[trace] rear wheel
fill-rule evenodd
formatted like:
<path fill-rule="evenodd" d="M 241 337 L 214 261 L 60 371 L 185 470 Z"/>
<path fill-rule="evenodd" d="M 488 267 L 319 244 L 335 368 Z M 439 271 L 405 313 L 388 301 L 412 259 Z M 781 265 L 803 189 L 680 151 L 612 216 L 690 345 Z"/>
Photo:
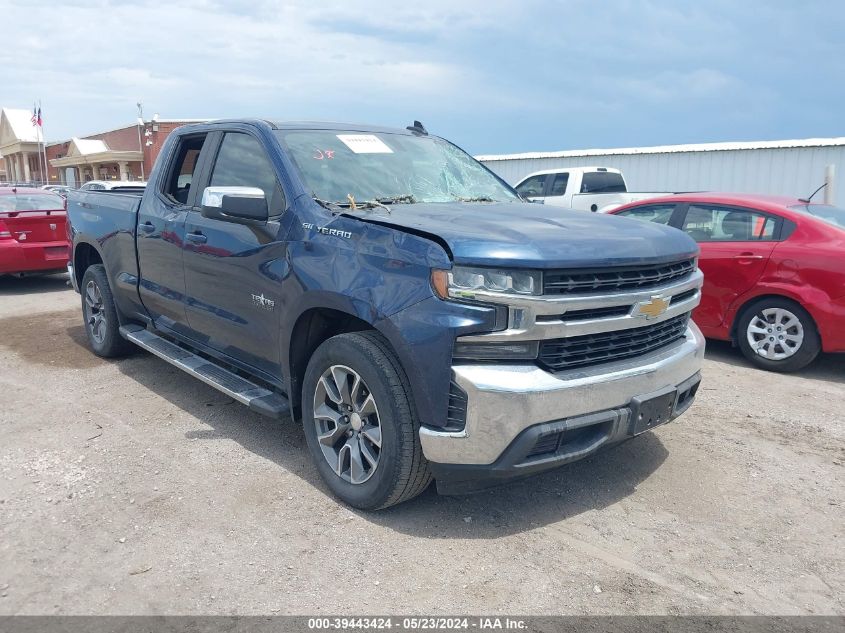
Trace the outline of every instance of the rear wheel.
<path fill-rule="evenodd" d="M 308 446 L 320 474 L 333 493 L 352 506 L 368 510 L 384 508 L 412 498 L 422 492 L 430 483 L 431 475 L 419 442 L 419 423 L 411 399 L 408 381 L 388 344 L 380 335 L 370 332 L 341 334 L 324 342 L 310 359 L 303 383 L 302 404 L 304 429 Z"/>
<path fill-rule="evenodd" d="M 133 350 L 133 345 L 121 337 L 119 333 L 119 322 L 116 309 L 106 273 L 103 265 L 97 264 L 86 269 L 81 284 L 82 306 L 85 330 L 91 349 L 99 356 L 108 358 L 126 355 Z"/>
<path fill-rule="evenodd" d="M 821 351 L 821 342 L 814 322 L 807 311 L 798 304 L 788 299 L 774 297 L 762 299 L 748 306 L 743 312 L 737 324 L 736 334 L 740 348 L 746 357 L 756 365 L 767 370 L 786 372 L 799 370 L 813 361 Z"/>

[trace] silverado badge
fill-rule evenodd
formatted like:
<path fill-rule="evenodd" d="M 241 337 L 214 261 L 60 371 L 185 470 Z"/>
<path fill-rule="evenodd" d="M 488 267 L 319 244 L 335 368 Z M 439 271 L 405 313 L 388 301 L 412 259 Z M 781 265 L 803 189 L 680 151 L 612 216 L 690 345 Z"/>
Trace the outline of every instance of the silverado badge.
<path fill-rule="evenodd" d="M 670 300 L 659 296 L 652 296 L 650 300 L 637 303 L 635 307 L 635 316 L 642 316 L 649 320 L 657 317 L 666 312 L 670 304 Z"/>

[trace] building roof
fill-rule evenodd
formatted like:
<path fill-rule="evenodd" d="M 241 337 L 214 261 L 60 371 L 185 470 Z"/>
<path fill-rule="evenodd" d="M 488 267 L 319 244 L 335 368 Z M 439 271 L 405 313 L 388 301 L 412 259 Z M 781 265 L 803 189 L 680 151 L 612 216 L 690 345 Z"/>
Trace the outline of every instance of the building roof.
<path fill-rule="evenodd" d="M 574 157 L 645 154 L 720 151 L 814 147 L 845 146 L 845 137 L 832 137 L 789 140 L 726 142 L 691 144 L 667 145 L 661 146 L 573 150 L 549 152 L 532 152 L 513 154 L 489 155 L 480 155 L 475 158 L 481 161 L 497 161 L 521 159 L 565 158 Z"/>
<path fill-rule="evenodd" d="M 21 109 L 3 108 L 0 116 L 6 120 L 11 128 L 13 134 L 19 142 L 29 142 L 36 143 L 40 142 L 37 126 L 32 126 L 32 114 L 29 110 Z"/>
<path fill-rule="evenodd" d="M 82 139 L 74 136 L 69 143 L 67 154 L 60 158 L 50 159 L 50 164 L 56 168 L 86 164 L 96 164 L 107 162 L 139 161 L 143 160 L 143 153 L 139 150 L 112 150 L 105 141 L 97 139 Z"/>
<path fill-rule="evenodd" d="M 104 141 L 100 140 L 84 139 L 73 137 L 71 143 L 76 149 L 76 153 L 83 156 L 92 154 L 105 152 L 109 151 L 109 147 Z"/>

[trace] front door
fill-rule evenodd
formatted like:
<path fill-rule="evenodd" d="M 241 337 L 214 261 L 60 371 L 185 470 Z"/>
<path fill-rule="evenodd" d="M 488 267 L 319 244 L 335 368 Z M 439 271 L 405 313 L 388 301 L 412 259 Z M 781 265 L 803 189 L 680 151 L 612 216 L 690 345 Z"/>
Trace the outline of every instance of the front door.
<path fill-rule="evenodd" d="M 193 175 L 199 163 L 206 135 L 183 137 L 171 155 L 165 172 L 159 178 L 157 183 L 150 182 L 139 212 L 137 245 L 140 270 L 139 294 L 143 304 L 158 328 L 171 330 L 184 335 L 190 334 L 185 309 L 185 281 L 182 250 L 187 214 L 196 195 L 192 182 Z M 157 191 L 150 191 L 155 186 Z"/>
<path fill-rule="evenodd" d="M 703 203 L 689 204 L 682 226 L 683 230 L 697 241 L 701 249 L 699 264 L 705 278 L 700 305 L 694 311 L 694 319 L 701 327 L 720 327 L 727 311 L 737 297 L 752 289 L 762 275 L 772 252 L 778 232 L 778 219 L 762 212 L 750 209 Z"/>
<path fill-rule="evenodd" d="M 257 138 L 244 132 L 226 132 L 220 141 L 207 183 L 211 186 L 243 186 L 261 188 L 267 198 L 270 218 L 266 224 L 249 226 L 205 217 L 201 214 L 200 199 L 188 215 L 185 228 L 184 256 L 188 320 L 199 342 L 226 356 L 238 364 L 262 371 L 273 377 L 280 377 L 279 336 L 281 305 L 279 293 L 286 266 L 286 246 L 280 219 L 285 209 L 285 198 L 274 168 L 264 148 Z"/>

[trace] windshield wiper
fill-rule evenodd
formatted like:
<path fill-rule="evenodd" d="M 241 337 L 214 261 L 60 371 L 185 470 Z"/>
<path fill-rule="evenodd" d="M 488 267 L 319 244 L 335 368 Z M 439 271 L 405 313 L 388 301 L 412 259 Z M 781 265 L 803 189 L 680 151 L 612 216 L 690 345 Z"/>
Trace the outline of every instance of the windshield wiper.
<path fill-rule="evenodd" d="M 376 199 L 367 201 L 360 202 L 356 202 L 355 205 L 356 208 L 365 208 L 369 209 L 376 208 L 380 208 L 385 209 L 388 213 L 392 213 L 391 212 L 390 208 L 383 203 L 380 199 Z"/>
<path fill-rule="evenodd" d="M 497 202 L 492 198 L 488 196 L 464 197 L 456 196 L 455 195 L 455 199 L 460 202 Z"/>
<path fill-rule="evenodd" d="M 385 196 L 374 198 L 375 201 L 384 204 L 412 204 L 416 203 L 416 197 L 412 194 L 401 194 L 399 195 Z"/>
<path fill-rule="evenodd" d="M 323 200 L 312 194 L 312 199 L 323 207 L 336 213 L 340 210 L 350 209 L 351 210 L 363 209 L 384 208 L 389 214 L 391 209 L 381 202 L 380 199 L 360 202 L 352 200 L 346 201 L 329 201 Z"/>
<path fill-rule="evenodd" d="M 321 206 L 329 210 L 334 210 L 342 205 L 336 202 L 332 202 L 320 199 L 320 198 L 313 194 L 311 195 L 312 199 Z"/>

